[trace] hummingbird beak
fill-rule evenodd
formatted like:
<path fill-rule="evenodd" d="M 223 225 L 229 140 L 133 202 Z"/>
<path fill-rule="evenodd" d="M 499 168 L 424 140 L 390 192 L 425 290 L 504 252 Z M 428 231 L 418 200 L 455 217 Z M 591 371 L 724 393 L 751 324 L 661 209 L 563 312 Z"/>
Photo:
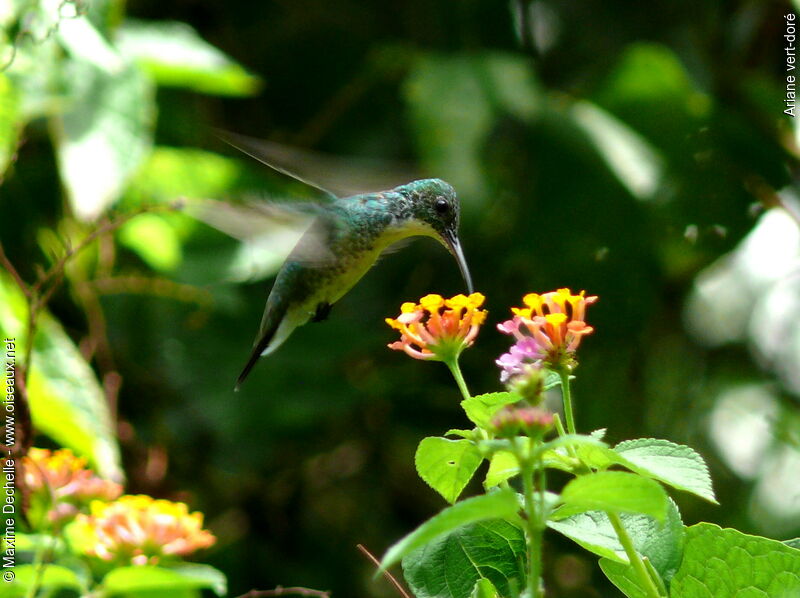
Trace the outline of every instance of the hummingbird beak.
<path fill-rule="evenodd" d="M 455 258 L 458 264 L 460 271 L 465 282 L 469 293 L 473 293 L 473 286 L 470 274 L 459 240 L 455 231 L 451 231 L 447 230 L 443 236 L 446 246 L 450 252 Z"/>

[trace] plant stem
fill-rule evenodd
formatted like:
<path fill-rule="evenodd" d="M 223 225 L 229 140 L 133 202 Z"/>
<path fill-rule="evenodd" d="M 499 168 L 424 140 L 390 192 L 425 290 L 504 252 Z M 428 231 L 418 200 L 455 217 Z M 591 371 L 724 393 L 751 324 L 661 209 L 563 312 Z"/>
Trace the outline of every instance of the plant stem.
<path fill-rule="evenodd" d="M 611 512 L 606 513 L 621 543 L 638 579 L 641 586 L 644 590 L 649 598 L 661 598 L 662 596 L 655 584 L 639 554 L 634 548 L 633 543 L 618 514 Z"/>
<path fill-rule="evenodd" d="M 521 467 L 526 515 L 526 541 L 528 564 L 527 587 L 527 597 L 532 598 L 542 598 L 540 581 L 542 564 L 541 563 L 544 516 L 543 488 L 538 504 L 534 497 L 534 475 L 539 467 L 531 461 L 529 454 L 520 446 L 522 438 L 515 439 L 517 448 L 516 455 Z"/>
<path fill-rule="evenodd" d="M 469 399 L 471 396 L 464 380 L 457 358 L 444 362 L 450 370 L 461 392 L 464 399 Z"/>
<path fill-rule="evenodd" d="M 55 535 L 41 540 L 41 544 L 35 555 L 34 562 L 34 576 L 33 583 L 30 585 L 26 594 L 26 598 L 35 598 L 41 586 L 46 568 L 57 538 Z"/>
<path fill-rule="evenodd" d="M 566 431 L 565 430 L 559 414 L 555 412 L 553 415 L 554 423 L 558 436 L 562 437 L 566 435 Z"/>
<path fill-rule="evenodd" d="M 576 432 L 572 407 L 569 376 L 569 371 L 565 368 L 560 368 L 558 371 L 561 381 L 561 389 L 564 408 L 564 413 L 567 427 L 567 431 L 571 434 L 575 434 Z"/>

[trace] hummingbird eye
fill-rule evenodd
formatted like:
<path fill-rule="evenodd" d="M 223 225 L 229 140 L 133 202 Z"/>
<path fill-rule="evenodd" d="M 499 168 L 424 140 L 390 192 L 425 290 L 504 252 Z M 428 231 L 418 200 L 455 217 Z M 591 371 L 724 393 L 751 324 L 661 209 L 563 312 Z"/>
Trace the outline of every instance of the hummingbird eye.
<path fill-rule="evenodd" d="M 450 209 L 449 203 L 444 198 L 438 198 L 435 203 L 435 209 L 437 213 L 442 215 L 447 213 Z"/>

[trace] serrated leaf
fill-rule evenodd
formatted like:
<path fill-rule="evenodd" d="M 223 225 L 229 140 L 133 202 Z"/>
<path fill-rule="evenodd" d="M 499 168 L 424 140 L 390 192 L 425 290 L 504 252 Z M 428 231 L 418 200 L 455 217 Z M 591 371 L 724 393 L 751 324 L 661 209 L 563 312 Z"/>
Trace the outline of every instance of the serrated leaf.
<path fill-rule="evenodd" d="M 187 24 L 178 22 L 147 22 L 127 19 L 118 32 L 117 42 L 121 52 L 135 61 L 162 86 L 184 87 L 203 93 L 231 96 L 249 96 L 259 92 L 261 81 L 218 49 L 201 38 L 199 34 Z"/>
<path fill-rule="evenodd" d="M 519 464 L 515 456 L 510 451 L 498 451 L 493 454 L 490 460 L 490 464 L 484 482 L 484 487 L 488 489 L 498 485 L 507 480 L 519 474 L 520 470 Z"/>
<path fill-rule="evenodd" d="M 548 527 L 568 537 L 587 550 L 595 554 L 618 562 L 627 564 L 628 560 L 605 513 L 598 511 L 588 511 L 560 519 L 552 519 L 547 522 Z M 560 517 L 557 510 L 553 517 Z"/>
<path fill-rule="evenodd" d="M 503 407 L 520 401 L 521 397 L 517 394 L 509 392 L 496 392 L 471 397 L 462 401 L 461 405 L 469 419 L 478 426 L 486 429 L 489 425 L 493 416 Z"/>
<path fill-rule="evenodd" d="M 421 440 L 415 455 L 415 466 L 420 477 L 450 503 L 455 502 L 476 471 L 483 459 L 476 445 L 468 440 L 452 440 L 436 437 L 429 437 Z"/>
<path fill-rule="evenodd" d="M 523 585 L 519 578 L 520 564 L 525 560 L 525 544 L 524 535 L 518 527 L 502 520 L 490 520 L 460 527 L 411 553 L 403 559 L 404 576 L 413 594 L 418 598 L 471 598 L 476 589 L 482 597 L 495 595 L 492 591 L 508 597 L 512 584 L 518 588 Z"/>
<path fill-rule="evenodd" d="M 624 472 L 601 472 L 579 477 L 568 483 L 561 493 L 562 501 L 567 508 L 578 509 L 585 511 L 596 510 L 618 512 L 640 513 L 651 516 L 660 521 L 664 519 L 668 503 L 666 492 L 658 483 L 638 475 Z"/>
<path fill-rule="evenodd" d="M 671 598 L 741 598 L 745 596 L 776 598 L 793 598 L 800 595 L 800 551 L 775 540 L 745 534 L 733 529 L 724 529 L 710 523 L 701 523 L 686 528 L 684 556 L 680 567 L 672 580 L 670 591 Z"/>
<path fill-rule="evenodd" d="M 515 492 L 508 490 L 501 490 L 496 492 L 467 499 L 445 509 L 424 523 L 415 530 L 389 548 L 381 562 L 381 570 L 385 570 L 413 551 L 462 526 L 490 519 L 516 519 L 519 508 L 519 501 Z"/>
<path fill-rule="evenodd" d="M 110 72 L 84 61 L 74 59 L 67 62 L 65 78 L 70 86 L 71 108 L 54 119 L 55 143 L 60 176 L 64 184 L 73 211 L 81 220 L 93 220 L 118 199 L 129 179 L 140 166 L 150 150 L 155 107 L 154 94 L 149 80 L 135 67 L 127 66 L 118 72 Z"/>
<path fill-rule="evenodd" d="M 614 447 L 614 451 L 625 459 L 631 469 L 642 475 L 655 478 L 672 487 L 692 493 L 717 505 L 708 469 L 702 457 L 690 447 L 659 439 L 638 439 L 622 442 Z"/>
<path fill-rule="evenodd" d="M 537 450 L 538 454 L 543 455 L 547 454 L 555 450 L 567 451 L 563 450 L 570 447 L 577 449 L 588 448 L 604 448 L 608 446 L 602 441 L 592 436 L 580 434 L 565 434 L 567 435 L 557 437 L 540 445 Z"/>
<path fill-rule="evenodd" d="M 639 579 L 632 566 L 625 564 L 606 558 L 600 558 L 599 564 L 603 572 L 610 581 L 624 594 L 629 598 L 648 598 L 648 591 L 642 588 L 639 582 Z"/>
<path fill-rule="evenodd" d="M 225 595 L 227 582 L 223 573 L 209 565 L 188 564 L 172 567 L 140 566 L 121 567 L 112 570 L 103 578 L 101 586 L 106 593 L 111 595 L 120 593 L 125 594 L 146 591 L 169 591 L 191 589 L 210 589 L 219 596 Z"/>
<path fill-rule="evenodd" d="M 677 505 L 670 499 L 665 521 L 661 523 L 645 515 L 625 513 L 620 514 L 620 518 L 636 549 L 642 556 L 647 557 L 664 580 L 668 582 L 677 570 L 682 558 L 684 530 Z M 549 527 L 568 537 L 586 549 L 593 553 L 627 567 L 628 559 L 606 514 L 598 511 L 592 511 L 562 519 L 557 510 L 548 523 Z"/>
<path fill-rule="evenodd" d="M 88 458 L 102 476 L 120 481 L 123 477 L 114 429 L 105 396 L 94 373 L 59 323 L 48 312 L 41 312 L 37 320 L 37 331 L 34 341 L 31 367 L 28 378 L 28 400 L 34 427 L 62 445 Z M 16 338 L 16 358 L 21 361 L 25 338 L 25 324 L 27 316 L 27 306 L 20 290 L 5 271 L 0 270 L 0 333 L 5 338 Z"/>

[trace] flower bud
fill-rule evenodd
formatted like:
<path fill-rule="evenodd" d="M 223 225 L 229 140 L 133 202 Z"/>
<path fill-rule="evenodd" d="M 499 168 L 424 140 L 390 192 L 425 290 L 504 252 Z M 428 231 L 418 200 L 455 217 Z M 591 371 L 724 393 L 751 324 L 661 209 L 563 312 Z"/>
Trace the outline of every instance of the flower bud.
<path fill-rule="evenodd" d="M 520 396 L 532 405 L 537 405 L 541 403 L 543 397 L 544 381 L 545 377 L 542 368 L 537 364 L 522 364 L 522 372 L 511 378 L 508 382 L 507 386 L 508 390 Z"/>
<path fill-rule="evenodd" d="M 532 438 L 540 438 L 552 428 L 554 422 L 552 413 L 539 407 L 517 407 L 511 406 L 502 410 L 495 415 L 491 422 L 491 426 L 497 437 L 504 438 L 510 438 L 522 434 Z"/>

